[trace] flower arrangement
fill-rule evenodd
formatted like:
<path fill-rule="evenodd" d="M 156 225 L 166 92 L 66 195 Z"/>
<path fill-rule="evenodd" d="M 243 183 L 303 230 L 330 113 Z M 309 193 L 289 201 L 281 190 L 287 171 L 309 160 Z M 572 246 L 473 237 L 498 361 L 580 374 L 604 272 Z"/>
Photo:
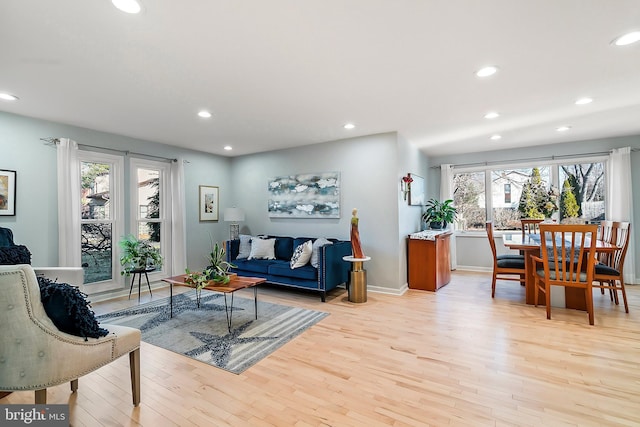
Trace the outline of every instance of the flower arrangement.
<path fill-rule="evenodd" d="M 406 174 L 408 175 L 402 177 L 401 185 L 401 189 L 404 195 L 404 200 L 407 200 L 407 196 L 410 191 L 410 186 L 413 181 L 413 179 L 410 174 Z"/>

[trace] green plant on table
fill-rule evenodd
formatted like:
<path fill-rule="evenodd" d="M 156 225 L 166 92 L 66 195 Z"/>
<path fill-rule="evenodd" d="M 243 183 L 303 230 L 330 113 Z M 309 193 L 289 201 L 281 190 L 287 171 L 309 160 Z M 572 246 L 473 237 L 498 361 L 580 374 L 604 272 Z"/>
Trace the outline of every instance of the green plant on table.
<path fill-rule="evenodd" d="M 227 284 L 230 280 L 229 273 L 229 269 L 237 267 L 233 264 L 226 261 L 226 252 L 224 246 L 220 245 L 216 242 L 215 245 L 212 245 L 212 249 L 208 257 L 209 265 L 207 268 L 208 273 L 208 277 L 218 283 Z"/>
<path fill-rule="evenodd" d="M 122 275 L 128 276 L 134 271 L 139 270 L 143 270 L 150 268 L 160 268 L 163 264 L 163 259 L 159 249 L 154 247 L 146 240 L 141 240 L 132 235 L 128 235 L 121 238 L 119 242 L 122 252 L 120 258 L 120 264 L 123 266 Z"/>
<path fill-rule="evenodd" d="M 422 219 L 425 223 L 429 224 L 431 229 L 438 229 L 445 228 L 448 223 L 452 223 L 455 219 L 457 215 L 457 207 L 452 206 L 453 200 L 451 199 L 440 201 L 432 197 L 425 206 L 426 209 L 422 215 Z"/>

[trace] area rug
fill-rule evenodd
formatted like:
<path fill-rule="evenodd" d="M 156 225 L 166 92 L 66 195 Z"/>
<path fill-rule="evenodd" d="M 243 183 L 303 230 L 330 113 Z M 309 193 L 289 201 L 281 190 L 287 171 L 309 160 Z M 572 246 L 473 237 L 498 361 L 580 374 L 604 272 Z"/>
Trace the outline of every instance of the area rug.
<path fill-rule="evenodd" d="M 260 301 L 258 296 L 258 319 L 254 314 L 254 300 L 235 296 L 234 300 L 231 333 L 228 329 L 224 298 L 223 294 L 203 291 L 199 309 L 196 303 L 194 291 L 173 296 L 173 318 L 170 318 L 169 297 L 122 310 L 98 316 L 99 322 L 103 324 L 117 324 L 141 329 L 142 341 L 195 359 L 237 374 L 242 372 L 303 332 L 324 318 L 328 313 Z"/>

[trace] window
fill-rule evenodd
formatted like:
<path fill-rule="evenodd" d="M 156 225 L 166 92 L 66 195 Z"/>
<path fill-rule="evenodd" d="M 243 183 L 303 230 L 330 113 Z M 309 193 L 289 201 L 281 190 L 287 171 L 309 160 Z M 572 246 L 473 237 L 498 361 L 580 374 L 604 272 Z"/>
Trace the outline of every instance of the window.
<path fill-rule="evenodd" d="M 454 202 L 458 210 L 457 229 L 466 231 L 483 230 L 487 219 L 494 221 L 494 230 L 513 230 L 520 229 L 521 208 L 527 198 L 526 191 L 527 185 L 533 180 L 539 182 L 539 187 L 548 193 L 553 186 L 560 191 L 559 210 L 553 217 L 561 221 L 570 222 L 573 218 L 590 222 L 597 222 L 604 218 L 606 194 L 605 179 L 605 162 L 599 159 L 591 163 L 575 164 L 533 165 L 514 168 L 486 169 L 456 173 L 453 178 Z"/>
<path fill-rule="evenodd" d="M 159 249 L 164 259 L 163 271 L 170 271 L 169 263 L 170 259 L 170 224 L 168 184 L 169 180 L 169 164 L 137 159 L 131 159 L 131 191 L 132 197 L 131 206 L 138 206 L 134 213 L 132 220 L 131 228 L 139 239 L 148 241 L 153 246 Z"/>
<path fill-rule="evenodd" d="M 80 241 L 81 261 L 84 271 L 84 282 L 88 293 L 103 291 L 120 287 L 117 252 L 114 248 L 114 236 L 120 236 L 122 228 L 122 204 L 118 202 L 122 196 L 122 184 L 123 158 L 104 154 L 80 151 L 78 155 L 80 166 L 80 198 L 81 202 L 80 211 L 81 243 Z"/>
<path fill-rule="evenodd" d="M 468 230 L 480 230 L 484 229 L 486 220 L 485 187 L 485 172 L 472 172 L 470 173 L 460 173 L 454 175 L 454 203 L 458 210 L 457 221 L 459 229 Z"/>

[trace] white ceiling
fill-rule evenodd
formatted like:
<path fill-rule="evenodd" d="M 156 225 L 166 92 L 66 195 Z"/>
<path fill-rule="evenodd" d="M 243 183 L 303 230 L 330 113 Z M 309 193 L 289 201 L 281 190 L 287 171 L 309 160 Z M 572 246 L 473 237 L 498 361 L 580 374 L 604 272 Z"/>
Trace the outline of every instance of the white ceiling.
<path fill-rule="evenodd" d="M 108 0 L 0 0 L 0 92 L 9 92 L 21 98 L 16 102 L 0 101 L 0 110 L 223 155 L 239 155 L 396 130 L 431 156 L 625 135 L 640 134 L 640 44 L 617 48 L 609 43 L 616 37 L 631 30 L 640 30 L 640 2 L 632 0 L 143 0 L 144 13 L 130 16 L 115 9 Z M 497 65 L 501 72 L 483 81 L 473 73 L 487 64 Z M 576 106 L 573 102 L 584 95 L 595 99 L 590 105 Z M 196 116 L 199 109 L 210 109 L 214 116 L 206 121 Z M 500 111 L 500 119 L 483 119 L 485 112 Z M 556 126 L 572 125 L 570 132 L 557 133 Z M 488 139 L 494 132 L 504 136 L 499 142 Z M 348 121 L 357 125 L 352 131 L 342 128 Z M 229 153 L 222 149 L 228 143 L 235 148 Z"/>

